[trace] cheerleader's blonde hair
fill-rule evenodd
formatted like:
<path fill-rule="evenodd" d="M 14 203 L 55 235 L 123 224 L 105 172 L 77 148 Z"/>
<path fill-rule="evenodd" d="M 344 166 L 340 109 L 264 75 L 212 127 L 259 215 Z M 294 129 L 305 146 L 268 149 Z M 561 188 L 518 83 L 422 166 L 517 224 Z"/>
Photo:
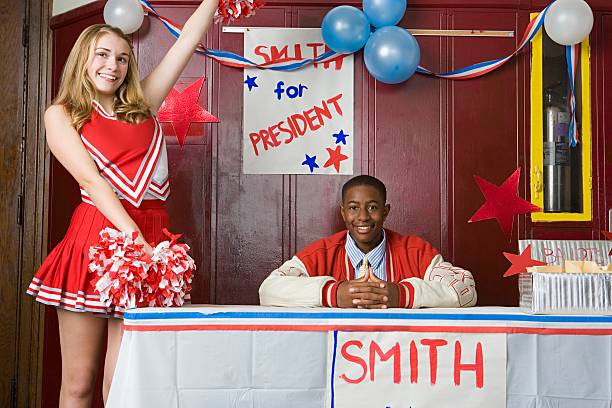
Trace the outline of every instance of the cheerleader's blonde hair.
<path fill-rule="evenodd" d="M 102 36 L 108 34 L 113 34 L 126 41 L 130 49 L 127 74 L 121 85 L 116 91 L 113 109 L 115 114 L 119 120 L 132 124 L 141 122 L 150 115 L 150 108 L 144 97 L 140 84 L 136 62 L 131 39 L 119 29 L 105 24 L 96 24 L 87 28 L 80 34 L 69 55 L 64 67 L 58 93 L 53 102 L 54 104 L 63 105 L 71 117 L 73 126 L 78 132 L 86 122 L 90 120 L 92 111 L 92 102 L 95 98 L 96 92 L 95 88 L 87 73 L 88 61 L 92 58 L 95 45 Z"/>

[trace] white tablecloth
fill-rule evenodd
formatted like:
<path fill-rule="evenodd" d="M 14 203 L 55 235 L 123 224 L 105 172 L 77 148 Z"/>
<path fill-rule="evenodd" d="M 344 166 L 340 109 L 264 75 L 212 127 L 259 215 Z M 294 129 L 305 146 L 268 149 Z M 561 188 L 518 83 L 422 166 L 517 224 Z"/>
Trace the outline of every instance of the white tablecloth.
<path fill-rule="evenodd" d="M 335 330 L 385 331 L 392 335 L 394 330 L 410 331 L 414 328 L 429 326 L 448 327 L 460 332 L 465 328 L 473 331 L 506 333 L 507 355 L 506 381 L 507 407 L 516 408 L 612 408 L 612 316 L 538 316 L 521 313 L 518 308 L 431 309 L 376 311 L 357 310 L 272 308 L 249 306 L 194 306 L 178 309 L 162 309 L 154 308 L 133 310 L 125 314 L 125 331 L 107 407 L 114 408 L 169 408 L 232 407 L 243 408 L 308 407 L 325 408 L 327 349 L 327 335 Z M 457 406 L 450 400 L 448 407 Z"/>

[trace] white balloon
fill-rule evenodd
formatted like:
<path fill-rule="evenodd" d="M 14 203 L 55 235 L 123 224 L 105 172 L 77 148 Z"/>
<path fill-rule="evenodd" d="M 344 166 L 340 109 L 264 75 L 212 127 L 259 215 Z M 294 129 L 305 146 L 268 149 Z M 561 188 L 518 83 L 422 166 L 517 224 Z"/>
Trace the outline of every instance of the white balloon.
<path fill-rule="evenodd" d="M 142 24 L 144 17 L 143 9 L 138 0 L 108 0 L 104 8 L 104 12 L 103 13 L 105 22 L 110 25 L 121 29 L 124 33 L 129 34 L 138 30 Z"/>
<path fill-rule="evenodd" d="M 546 32 L 551 39 L 557 43 L 563 45 L 573 45 L 582 42 L 589 34 L 593 25 L 593 14 L 591 9 L 587 3 L 583 0 L 556 0 L 549 8 L 545 17 L 544 24 Z"/>

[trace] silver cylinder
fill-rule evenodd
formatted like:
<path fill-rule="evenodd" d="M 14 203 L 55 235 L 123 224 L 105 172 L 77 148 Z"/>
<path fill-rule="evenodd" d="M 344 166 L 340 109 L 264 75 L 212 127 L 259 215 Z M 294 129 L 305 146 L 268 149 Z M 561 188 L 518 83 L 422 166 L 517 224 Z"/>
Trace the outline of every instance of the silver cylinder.
<path fill-rule="evenodd" d="M 568 125 L 569 119 L 568 114 L 558 107 L 553 105 L 545 106 L 544 113 L 545 119 L 544 135 L 544 212 L 571 212 L 571 177 L 570 154 L 568 135 Z"/>

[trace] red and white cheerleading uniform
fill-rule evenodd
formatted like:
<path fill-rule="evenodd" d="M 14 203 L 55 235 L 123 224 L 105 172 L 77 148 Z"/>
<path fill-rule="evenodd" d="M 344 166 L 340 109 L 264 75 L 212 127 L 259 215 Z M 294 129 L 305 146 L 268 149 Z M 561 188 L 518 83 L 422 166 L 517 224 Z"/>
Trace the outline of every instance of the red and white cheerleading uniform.
<path fill-rule="evenodd" d="M 102 106 L 94 101 L 91 119 L 81 130 L 81 138 L 101 174 L 115 191 L 130 216 L 137 223 L 147 243 L 159 243 L 165 239 L 162 229 L 168 227 L 168 217 L 164 202 L 169 194 L 168 166 L 165 142 L 159 122 L 152 116 L 137 124 L 126 123 L 105 112 Z M 86 192 L 81 188 L 82 203 L 75 209 L 66 236 L 49 254 L 35 275 L 27 291 L 40 302 L 78 312 L 91 312 L 118 317 L 122 315 L 120 308 L 108 308 L 103 305 L 90 282 L 92 276 L 88 269 L 90 247 L 98 243 L 100 231 L 107 227 L 116 228 L 96 208 Z"/>
<path fill-rule="evenodd" d="M 463 307 L 474 306 L 477 300 L 474 280 L 470 272 L 443 261 L 439 252 L 426 241 L 416 236 L 403 236 L 385 228 L 386 246 L 385 251 L 387 281 L 398 284 L 399 292 L 399 306 L 406 308 L 437 307 Z M 260 305 L 275 306 L 315 306 L 337 307 L 337 290 L 342 281 L 353 279 L 354 269 L 347 255 L 345 247 L 348 233 L 346 230 L 326 238 L 313 242 L 269 275 L 259 287 Z"/>

